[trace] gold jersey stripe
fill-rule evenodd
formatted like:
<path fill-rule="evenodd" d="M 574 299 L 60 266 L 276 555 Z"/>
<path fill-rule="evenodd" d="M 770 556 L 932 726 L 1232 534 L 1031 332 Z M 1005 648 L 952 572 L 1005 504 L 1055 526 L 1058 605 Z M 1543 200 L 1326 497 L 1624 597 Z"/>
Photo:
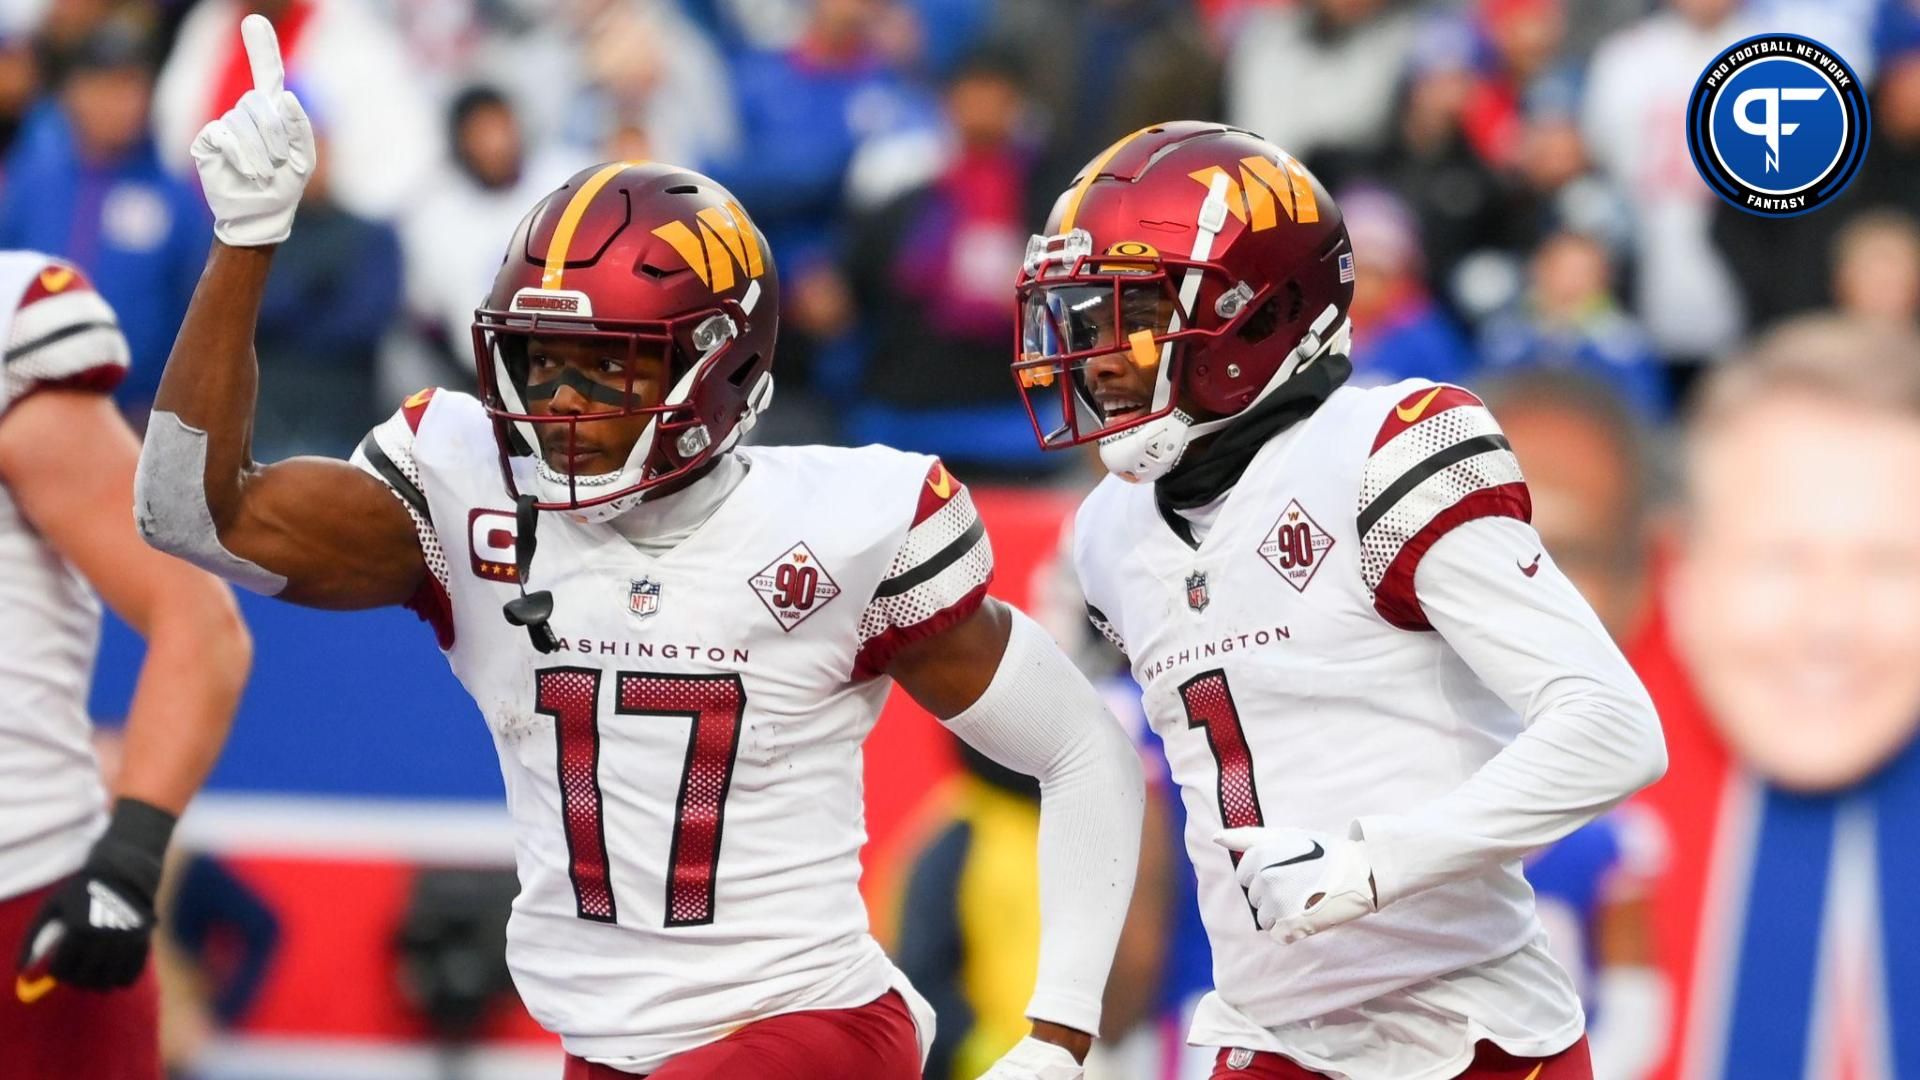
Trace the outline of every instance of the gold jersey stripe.
<path fill-rule="evenodd" d="M 621 161 L 607 164 L 592 175 L 570 199 L 557 225 L 549 246 L 542 278 L 542 289 L 558 289 L 563 287 L 564 270 L 568 252 L 578 226 L 591 202 L 601 189 L 616 176 L 627 169 L 645 163 L 640 161 Z"/>

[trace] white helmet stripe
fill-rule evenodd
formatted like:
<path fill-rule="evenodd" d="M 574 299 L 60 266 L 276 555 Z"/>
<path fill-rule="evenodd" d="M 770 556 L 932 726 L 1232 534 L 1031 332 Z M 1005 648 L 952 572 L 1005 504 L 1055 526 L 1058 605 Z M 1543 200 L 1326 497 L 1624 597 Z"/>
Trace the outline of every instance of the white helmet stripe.
<path fill-rule="evenodd" d="M 1226 172 L 1216 170 L 1197 216 L 1197 232 L 1190 254 L 1192 261 L 1204 262 L 1211 258 L 1211 248 L 1228 215 L 1226 197 L 1230 182 Z M 1182 325 L 1182 312 L 1193 309 L 1203 276 L 1199 268 L 1190 266 L 1183 277 L 1178 296 L 1179 302 L 1170 319 L 1166 333 L 1170 335 L 1179 331 Z M 1170 374 L 1173 341 L 1162 343 L 1161 362 L 1157 373 L 1153 409 L 1163 408 L 1170 402 L 1173 391 Z"/>

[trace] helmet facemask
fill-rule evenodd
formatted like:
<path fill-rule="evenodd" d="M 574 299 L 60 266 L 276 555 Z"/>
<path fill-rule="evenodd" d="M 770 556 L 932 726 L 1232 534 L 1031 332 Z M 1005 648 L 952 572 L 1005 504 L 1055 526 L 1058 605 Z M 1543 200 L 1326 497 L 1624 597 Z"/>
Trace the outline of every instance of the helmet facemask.
<path fill-rule="evenodd" d="M 666 321 L 625 322 L 477 311 L 474 332 L 483 401 L 508 451 L 507 481 L 514 495 L 534 494 L 536 510 L 563 510 L 592 521 L 609 520 L 655 491 L 692 475 L 735 441 L 717 447 L 692 398 L 708 368 L 729 363 L 741 314 L 730 300 L 720 306 Z M 610 433 L 595 426 L 645 417 L 647 422 L 623 457 L 606 445 Z M 591 463 L 591 471 L 577 472 L 571 467 L 587 452 L 599 452 L 608 459 Z M 548 404 L 564 393 L 579 404 L 578 411 L 554 412 Z M 575 363 L 586 349 L 587 371 Z"/>
<path fill-rule="evenodd" d="M 1166 258 L 1141 245 L 1126 245 L 1149 253 L 1092 255 L 1088 234 L 1078 229 L 1060 237 L 1034 237 L 1016 290 L 1019 360 L 1012 366 L 1043 448 L 1052 450 L 1097 441 L 1108 469 L 1130 480 L 1151 480 L 1171 469 L 1185 448 L 1186 431 L 1196 420 L 1179 402 L 1185 371 L 1216 337 L 1233 333 L 1266 296 L 1231 280 L 1224 268 L 1204 261 Z M 1204 296 L 1212 301 L 1211 325 L 1202 325 L 1192 314 Z"/>

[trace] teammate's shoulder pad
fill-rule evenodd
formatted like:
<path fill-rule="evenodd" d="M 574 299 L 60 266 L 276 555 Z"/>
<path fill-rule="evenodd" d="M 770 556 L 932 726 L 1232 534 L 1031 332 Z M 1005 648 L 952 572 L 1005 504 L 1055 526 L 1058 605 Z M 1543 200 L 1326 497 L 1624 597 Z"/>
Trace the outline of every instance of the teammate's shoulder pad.
<path fill-rule="evenodd" d="M 1428 628 L 1413 589 L 1415 570 L 1427 550 L 1442 536 L 1466 522 L 1485 517 L 1531 518 L 1531 498 L 1507 439 L 1482 401 L 1466 389 L 1448 384 L 1411 380 L 1382 390 L 1384 415 L 1363 467 L 1355 511 L 1361 546 L 1361 572 L 1378 612 L 1390 623 L 1404 629 Z"/>
<path fill-rule="evenodd" d="M 44 259 L 45 264 L 28 283 L 19 303 L 19 307 L 25 307 L 46 298 L 62 295 L 76 295 L 95 291 L 91 282 L 80 268 L 60 258 L 49 256 Z"/>
<path fill-rule="evenodd" d="M 484 409 L 472 395 L 441 387 L 428 387 L 415 392 L 403 400 L 399 406 L 377 429 L 383 441 L 391 445 L 412 445 L 428 441 L 447 442 L 450 435 L 455 436 L 453 441 L 464 445 L 467 434 L 476 437 L 483 428 L 491 440 L 491 423 Z"/>
<path fill-rule="evenodd" d="M 35 252 L 9 252 L 0 261 L 0 276 L 20 292 L 5 327 L 5 389 L 0 402 L 15 401 L 36 389 L 54 387 L 109 391 L 120 383 L 130 365 L 130 352 L 114 312 L 79 268 L 63 260 Z"/>
<path fill-rule="evenodd" d="M 910 524 L 917 524 L 952 499 L 964 487 L 935 456 L 901 450 L 876 443 L 857 447 L 805 446 L 754 447 L 750 452 L 756 462 L 796 473 L 796 481 L 816 490 L 821 481 L 837 481 L 861 492 L 864 504 L 885 506 L 893 505 L 910 490 L 914 492 L 916 511 Z"/>

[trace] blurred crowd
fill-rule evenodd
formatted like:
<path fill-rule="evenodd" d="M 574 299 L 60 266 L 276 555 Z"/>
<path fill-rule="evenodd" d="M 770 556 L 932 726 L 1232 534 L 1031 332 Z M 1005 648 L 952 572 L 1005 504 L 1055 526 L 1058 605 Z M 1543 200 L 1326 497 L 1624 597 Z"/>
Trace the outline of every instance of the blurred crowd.
<path fill-rule="evenodd" d="M 243 90 L 248 72 L 234 25 L 248 6 L 275 19 L 297 90 L 322 135 L 322 166 L 276 268 L 260 327 L 262 452 L 345 451 L 396 399 L 424 384 L 469 385 L 469 320 L 519 216 L 578 167 L 619 156 L 688 163 L 727 183 L 766 231 L 786 288 L 781 394 L 763 437 L 792 441 L 881 442 L 939 453 L 976 478 L 1035 479 L 1066 464 L 1037 454 L 1006 374 L 1011 276 L 1023 244 L 1078 166 L 1114 138 L 1159 119 L 1214 116 L 1262 133 L 1305 160 L 1342 200 L 1357 249 L 1356 380 L 1379 383 L 1411 375 L 1473 381 L 1490 372 L 1547 367 L 1587 373 L 1656 425 L 1668 419 L 1700 370 L 1780 319 L 1823 308 L 1910 326 L 1920 312 L 1920 10 L 1903 0 L 645 0 L 5 0 L 0 18 L 0 246 L 41 247 L 79 262 L 121 312 L 135 355 L 122 400 L 136 416 L 152 390 L 210 237 L 186 152 L 194 132 Z M 1830 45 L 1874 85 L 1870 164 L 1838 205 L 1790 222 L 1750 218 L 1715 199 L 1694 175 L 1678 120 L 1693 80 L 1715 48 L 1761 29 L 1803 31 Z"/>
<path fill-rule="evenodd" d="M 1117 137 L 1160 119 L 1217 118 L 1257 131 L 1304 159 L 1341 202 L 1356 248 L 1355 381 L 1442 378 L 1483 389 L 1531 480 L 1539 530 L 1653 688 L 1669 731 L 1673 772 L 1639 807 L 1544 855 L 1530 874 L 1592 1009 L 1600 1076 L 1743 1076 L 1920 1074 L 1920 942 L 1888 912 L 1920 881 L 1920 843 L 1876 824 L 1920 812 L 1920 505 L 1908 487 L 1920 459 L 1920 2 L 1880 0 L 0 0 L 0 248 L 35 247 L 73 259 L 118 309 L 134 354 L 121 402 L 137 421 L 151 395 L 211 237 L 186 150 L 195 131 L 249 85 L 236 25 L 248 8 L 270 15 L 321 143 L 321 167 L 275 264 L 257 338 L 262 367 L 256 454 L 345 453 L 406 394 L 424 385 L 471 386 L 470 318 L 525 210 L 579 167 L 636 156 L 693 165 L 729 186 L 765 231 L 785 288 L 778 402 L 755 436 L 785 441 L 882 442 L 940 454 L 969 480 L 1081 482 L 1083 460 L 1039 455 L 1009 374 L 1012 280 L 1025 241 L 1080 165 Z M 1742 36 L 1782 29 L 1824 41 L 1872 86 L 1869 158 L 1850 190 L 1820 212 L 1784 221 L 1750 217 L 1719 201 L 1694 173 L 1680 118 L 1707 59 Z M 976 761 L 904 883 L 901 962 L 944 1010 L 936 1074 L 960 1076 L 1018 1035 L 1024 976 L 967 951 L 968 939 L 1025 934 L 1034 805 L 1019 785 Z M 1141 874 L 1170 892 L 1143 890 L 1108 1001 L 1111 1035 L 1140 1034 L 1106 1076 L 1178 1076 L 1179 1012 L 1209 977 L 1164 791 Z M 1069 597 L 1057 633 L 1085 630 Z"/>

